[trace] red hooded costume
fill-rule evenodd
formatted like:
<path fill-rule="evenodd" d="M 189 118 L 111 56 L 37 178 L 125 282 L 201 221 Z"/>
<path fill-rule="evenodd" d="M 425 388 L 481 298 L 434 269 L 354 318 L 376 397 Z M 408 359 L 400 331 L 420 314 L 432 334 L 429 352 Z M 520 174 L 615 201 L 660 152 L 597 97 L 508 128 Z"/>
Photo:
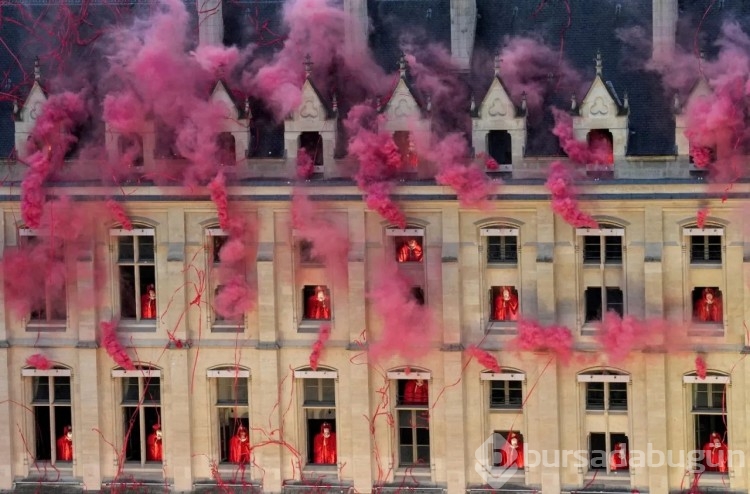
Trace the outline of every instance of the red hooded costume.
<path fill-rule="evenodd" d="M 57 439 L 57 461 L 73 461 L 73 447 L 72 426 L 65 426 L 64 428 L 63 435 Z"/>
<path fill-rule="evenodd" d="M 314 437 L 314 454 L 313 463 L 318 464 L 337 464 L 336 439 L 336 435 L 333 431 L 332 433 L 330 424 L 328 422 L 321 424 L 320 432 Z"/>
<path fill-rule="evenodd" d="M 156 314 L 156 296 L 155 287 L 153 284 L 149 284 L 146 288 L 145 292 L 141 298 L 141 319 L 155 319 L 157 315 Z"/>
<path fill-rule="evenodd" d="M 707 471 L 716 471 L 724 473 L 728 472 L 728 446 L 722 441 L 721 436 L 714 431 L 710 436 L 709 442 L 706 443 L 703 448 L 704 456 L 704 462 Z"/>
<path fill-rule="evenodd" d="M 331 318 L 330 299 L 326 290 L 326 289 L 321 286 L 317 286 L 313 295 L 307 300 L 306 315 L 306 319 L 320 319 L 327 320 Z"/>
<path fill-rule="evenodd" d="M 159 423 L 152 425 L 153 431 L 148 437 L 147 442 L 147 461 L 163 461 L 163 454 L 162 433 L 160 425 Z"/>
<path fill-rule="evenodd" d="M 400 247 L 397 253 L 397 260 L 399 263 L 408 262 L 422 262 L 423 258 L 423 249 L 419 242 L 415 239 L 411 238 Z"/>
<path fill-rule="evenodd" d="M 702 322 L 722 322 L 722 307 L 721 296 L 712 288 L 704 288 L 701 299 L 696 303 L 695 314 L 697 319 Z"/>
<path fill-rule="evenodd" d="M 244 464 L 250 462 L 250 443 L 247 431 L 243 425 L 240 425 L 235 435 L 230 439 L 229 452 L 229 462 Z"/>
<path fill-rule="evenodd" d="M 417 380 L 408 380 L 405 384 L 404 389 L 403 404 L 428 405 L 428 383 L 421 379 Z"/>
<path fill-rule="evenodd" d="M 518 297 L 510 287 L 502 286 L 494 300 L 493 315 L 493 320 L 500 321 L 516 321 L 518 318 L 518 305 L 519 307 Z"/>
<path fill-rule="evenodd" d="M 610 455 L 610 470 L 613 471 L 622 470 L 626 470 L 629 468 L 628 464 L 627 447 L 626 443 L 616 443 L 613 450 Z"/>
<path fill-rule="evenodd" d="M 501 461 L 501 465 L 506 467 L 515 466 L 520 469 L 524 469 L 524 459 L 523 444 L 519 436 L 513 432 L 510 432 L 506 441 L 505 442 L 501 451 L 502 455 Z"/>

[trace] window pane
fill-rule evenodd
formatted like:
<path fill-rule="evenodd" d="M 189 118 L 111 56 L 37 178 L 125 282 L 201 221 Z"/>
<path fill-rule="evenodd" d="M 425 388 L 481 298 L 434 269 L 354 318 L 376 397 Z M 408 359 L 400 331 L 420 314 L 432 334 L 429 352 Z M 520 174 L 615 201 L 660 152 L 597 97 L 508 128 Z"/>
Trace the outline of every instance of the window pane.
<path fill-rule="evenodd" d="M 127 377 L 122 379 L 123 389 L 123 404 L 136 404 L 140 402 L 140 397 L 137 377 Z"/>
<path fill-rule="evenodd" d="M 417 446 L 417 456 L 418 454 L 417 460 L 415 463 L 419 465 L 429 465 L 430 461 L 430 446 Z"/>
<path fill-rule="evenodd" d="M 606 447 L 606 436 L 602 433 L 591 433 L 589 438 L 590 444 L 590 469 L 595 470 L 603 470 L 607 468 L 607 464 L 606 460 L 607 456 Z"/>
<path fill-rule="evenodd" d="M 522 381 L 509 381 L 509 405 L 516 406 L 522 406 L 523 401 L 522 386 Z"/>
<path fill-rule="evenodd" d="M 711 404 L 710 404 L 712 408 L 723 409 L 725 405 L 724 403 L 724 384 L 713 384 L 711 387 Z"/>
<path fill-rule="evenodd" d="M 605 236 L 605 261 L 617 263 L 622 261 L 622 237 L 618 236 Z"/>
<path fill-rule="evenodd" d="M 243 378 L 220 378 L 217 379 L 218 389 L 218 402 L 224 404 L 247 404 L 249 395 L 248 390 L 247 380 Z"/>
<path fill-rule="evenodd" d="M 623 293 L 621 289 L 617 288 L 608 287 L 606 290 L 607 300 L 607 311 L 613 311 L 617 313 L 620 317 L 623 317 L 624 311 Z"/>
<path fill-rule="evenodd" d="M 71 399 L 70 377 L 64 376 L 59 377 L 54 377 L 54 398 L 56 403 L 69 403 Z"/>
<path fill-rule="evenodd" d="M 487 263 L 513 263 L 517 262 L 517 237 L 513 236 L 493 236 L 487 237 L 488 241 L 487 250 Z"/>
<path fill-rule="evenodd" d="M 51 460 L 51 435 L 50 412 L 49 407 L 43 406 L 34 407 L 35 456 L 35 460 Z"/>
<path fill-rule="evenodd" d="M 601 311 L 602 303 L 602 291 L 601 287 L 587 287 L 585 294 L 585 303 L 586 305 L 585 310 L 586 316 L 585 321 L 588 322 L 601 320 L 602 315 Z"/>
<path fill-rule="evenodd" d="M 33 378 L 33 403 L 49 403 L 50 396 L 49 383 L 49 377 L 43 377 L 37 376 Z"/>
<path fill-rule="evenodd" d="M 604 383 L 596 382 L 592 382 L 590 383 L 586 383 L 586 410 L 604 410 Z"/>
<path fill-rule="evenodd" d="M 318 402 L 322 400 L 319 394 L 319 379 L 303 379 L 304 393 L 304 400 L 305 404 Z"/>
<path fill-rule="evenodd" d="M 71 407 L 67 406 L 57 406 L 54 411 L 55 413 L 55 421 L 53 429 L 56 451 L 56 460 L 66 462 L 72 461 L 75 453 L 72 443 L 66 436 L 68 431 L 72 431 L 72 420 Z"/>
<path fill-rule="evenodd" d="M 327 403 L 335 403 L 335 379 L 321 379 L 322 395 L 323 401 Z"/>
<path fill-rule="evenodd" d="M 160 378 L 150 377 L 152 378 L 143 378 L 145 391 L 144 394 L 144 403 L 160 403 Z"/>
<path fill-rule="evenodd" d="M 399 448 L 400 450 L 400 465 L 405 466 L 414 465 L 414 455 L 413 446 L 409 445 L 403 445 Z"/>
<path fill-rule="evenodd" d="M 500 407 L 504 406 L 508 404 L 508 398 L 506 393 L 505 384 L 507 384 L 503 381 L 491 381 L 491 386 L 490 407 Z"/>
<path fill-rule="evenodd" d="M 146 262 L 154 262 L 154 236 L 137 236 L 138 242 L 138 255 L 139 261 Z"/>
<path fill-rule="evenodd" d="M 130 236 L 123 236 L 118 238 L 118 262 L 132 262 L 135 260 L 134 247 L 134 237 Z"/>
<path fill-rule="evenodd" d="M 135 274 L 135 266 L 119 266 L 119 280 L 121 317 L 128 319 L 136 319 L 136 303 Z"/>
<path fill-rule="evenodd" d="M 583 261 L 586 263 L 596 263 L 600 262 L 601 254 L 601 237 L 591 235 L 593 236 L 584 236 L 583 255 Z"/>
<path fill-rule="evenodd" d="M 125 461 L 136 461 L 140 462 L 142 459 L 141 451 L 139 409 L 136 407 L 123 407 L 123 440 L 125 452 Z"/>
<path fill-rule="evenodd" d="M 220 254 L 221 250 L 227 241 L 228 237 L 223 235 L 216 235 L 212 236 L 211 235 L 212 255 L 213 263 L 220 263 Z"/>
<path fill-rule="evenodd" d="M 609 410 L 627 410 L 627 383 L 621 383 L 609 383 Z"/>
<path fill-rule="evenodd" d="M 429 429 L 420 427 L 416 429 L 416 444 L 422 446 L 429 446 L 430 442 L 429 435 Z"/>
<path fill-rule="evenodd" d="M 399 430 L 400 445 L 412 445 L 414 441 L 414 430 L 410 427 L 400 427 Z"/>

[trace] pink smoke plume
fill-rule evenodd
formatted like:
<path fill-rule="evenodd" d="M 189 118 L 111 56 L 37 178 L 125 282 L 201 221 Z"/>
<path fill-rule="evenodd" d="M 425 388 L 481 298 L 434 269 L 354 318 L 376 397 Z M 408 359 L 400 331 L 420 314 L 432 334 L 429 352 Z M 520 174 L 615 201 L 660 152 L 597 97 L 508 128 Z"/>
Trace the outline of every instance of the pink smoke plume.
<path fill-rule="evenodd" d="M 696 218 L 696 223 L 698 228 L 703 229 L 705 225 L 707 218 L 710 213 L 709 208 L 703 207 L 697 211 Z"/>
<path fill-rule="evenodd" d="M 21 207 L 22 216 L 27 228 L 38 228 L 43 214 L 44 205 L 46 201 L 44 186 L 45 181 L 62 166 L 64 158 L 69 149 L 77 140 L 72 131 L 87 118 L 88 114 L 82 95 L 65 92 L 50 97 L 45 104 L 31 134 L 30 147 L 31 154 L 27 160 L 28 169 L 22 181 L 21 189 L 22 200 Z"/>
<path fill-rule="evenodd" d="M 331 328 L 330 324 L 323 324 L 320 328 L 317 340 L 314 342 L 312 350 L 309 359 L 310 366 L 313 370 L 317 370 L 321 354 L 324 348 L 325 343 L 327 342 L 330 336 Z"/>
<path fill-rule="evenodd" d="M 372 290 L 368 294 L 375 312 L 382 321 L 382 333 L 369 344 L 369 354 L 373 361 L 399 356 L 408 361 L 420 358 L 428 352 L 431 344 L 441 331 L 428 308 L 418 303 L 411 291 L 413 284 L 405 275 L 398 270 L 394 263 L 384 263 L 377 271 Z"/>
<path fill-rule="evenodd" d="M 702 380 L 706 379 L 707 373 L 707 364 L 702 354 L 698 354 L 695 359 L 695 363 L 696 373 L 698 377 Z"/>
<path fill-rule="evenodd" d="M 489 155 L 484 153 L 479 153 L 476 157 L 482 162 L 487 170 L 494 171 L 498 170 L 500 168 L 500 164 L 493 158 Z"/>
<path fill-rule="evenodd" d="M 655 327 L 638 320 L 634 317 L 627 315 L 622 318 L 615 312 L 609 311 L 603 317 L 601 322 L 597 324 L 597 331 L 596 338 L 602 350 L 608 357 L 610 363 L 615 364 L 622 362 L 632 351 L 641 350 L 651 345 L 658 344 L 661 335 L 655 333 Z"/>
<path fill-rule="evenodd" d="M 6 301 L 11 312 L 20 317 L 27 317 L 35 311 L 57 318 L 64 319 L 66 301 L 65 297 L 66 277 L 66 269 L 63 253 L 63 243 L 52 236 L 37 237 L 36 243 L 29 245 L 23 245 L 13 249 L 7 249 L 2 261 L 3 265 Z"/>
<path fill-rule="evenodd" d="M 103 321 L 100 326 L 101 332 L 101 344 L 105 349 L 108 355 L 112 358 L 114 362 L 125 370 L 135 370 L 135 366 L 128 355 L 127 352 L 118 339 L 116 329 L 117 326 L 116 322 L 109 322 Z"/>
<path fill-rule="evenodd" d="M 38 353 L 28 357 L 26 360 L 27 365 L 36 369 L 43 370 L 47 370 L 53 367 L 52 363 L 49 361 L 47 357 L 40 353 Z"/>
<path fill-rule="evenodd" d="M 228 232 L 230 228 L 230 219 L 228 203 L 228 198 L 226 188 L 226 181 L 223 173 L 219 172 L 208 185 L 208 189 L 210 193 L 211 200 L 215 204 L 219 221 L 220 228 Z"/>
<path fill-rule="evenodd" d="M 147 119 L 147 109 L 141 99 L 132 91 L 129 90 L 118 93 L 110 93 L 105 96 L 103 102 L 103 118 L 110 126 L 112 130 L 126 135 L 136 133 L 144 129 Z"/>
<path fill-rule="evenodd" d="M 598 228 L 598 223 L 589 215 L 580 210 L 578 202 L 575 197 L 575 190 L 572 181 L 571 173 L 565 165 L 559 161 L 555 161 L 550 166 L 549 176 L 545 186 L 551 191 L 551 205 L 554 212 L 559 215 L 564 221 L 577 228 Z"/>
<path fill-rule="evenodd" d="M 124 209 L 122 205 L 112 199 L 108 199 L 106 202 L 106 206 L 109 211 L 111 215 L 124 229 L 129 231 L 133 229 L 133 225 Z"/>
<path fill-rule="evenodd" d="M 552 112 L 555 120 L 555 124 L 552 133 L 559 138 L 560 145 L 570 160 L 575 163 L 582 164 L 590 164 L 611 165 L 613 162 L 613 152 L 611 143 L 607 140 L 603 138 L 596 138 L 596 134 L 587 142 L 577 140 L 574 133 L 572 116 L 568 113 L 556 108 L 552 108 Z"/>
<path fill-rule="evenodd" d="M 304 148 L 299 148 L 297 155 L 297 177 L 303 180 L 307 180 L 311 178 L 314 173 L 314 163 L 312 158 L 309 154 Z"/>
<path fill-rule="evenodd" d="M 559 51 L 547 45 L 540 39 L 514 36 L 506 38 L 504 46 L 500 53 L 501 63 L 500 74 L 506 87 L 515 103 L 519 106 L 524 92 L 526 94 L 527 104 L 531 119 L 541 118 L 541 112 L 546 96 L 552 93 L 573 94 L 579 94 L 584 86 L 583 78 L 569 63 L 560 57 Z"/>
<path fill-rule="evenodd" d="M 570 360 L 572 356 L 573 346 L 573 336 L 568 328 L 561 326 L 553 326 L 543 327 L 538 322 L 529 320 L 519 320 L 517 328 L 517 335 L 510 343 L 510 347 L 517 350 L 538 352 L 541 351 L 547 351 L 553 353 L 563 364 L 567 364 Z"/>
<path fill-rule="evenodd" d="M 350 137 L 348 148 L 350 154 L 358 160 L 359 166 L 355 179 L 360 189 L 364 191 L 367 206 L 389 221 L 404 229 L 406 225 L 405 215 L 390 196 L 393 186 L 392 181 L 396 179 L 402 168 L 402 156 L 391 135 L 387 133 L 379 131 L 378 127 L 383 117 L 378 115 L 373 107 L 366 105 L 356 105 L 350 110 L 344 123 Z"/>
<path fill-rule="evenodd" d="M 300 191 L 296 189 L 292 201 L 292 225 L 300 237 L 312 243 L 312 256 L 321 259 L 330 273 L 332 278 L 337 285 L 345 285 L 347 281 L 347 268 L 350 246 L 347 229 L 342 225 L 338 225 L 320 213 L 317 206 L 305 195 Z"/>
<path fill-rule="evenodd" d="M 466 350 L 468 355 L 472 358 L 476 358 L 479 364 L 483 366 L 484 368 L 493 372 L 498 373 L 502 371 L 501 367 L 494 356 L 485 350 L 481 349 L 473 345 L 469 345 Z"/>

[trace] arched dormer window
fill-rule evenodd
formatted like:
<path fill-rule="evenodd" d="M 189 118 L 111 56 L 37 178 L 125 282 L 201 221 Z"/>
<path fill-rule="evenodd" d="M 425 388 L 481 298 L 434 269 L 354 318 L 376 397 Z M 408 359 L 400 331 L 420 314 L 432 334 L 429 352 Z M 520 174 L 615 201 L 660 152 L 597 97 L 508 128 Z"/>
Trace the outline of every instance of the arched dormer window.
<path fill-rule="evenodd" d="M 41 469 L 45 463 L 58 468 L 71 469 L 74 453 L 72 442 L 73 426 L 71 380 L 72 373 L 70 368 L 60 365 L 56 365 L 49 369 L 24 368 L 21 373 L 28 385 L 29 407 L 31 423 L 27 422 L 26 443 L 35 461 Z"/>
<path fill-rule="evenodd" d="M 136 327 L 156 330 L 156 322 L 158 306 L 155 258 L 156 251 L 155 234 L 155 229 L 145 224 L 134 224 L 132 229 L 116 228 L 110 229 L 110 236 L 113 244 L 115 273 L 113 277 L 116 281 L 114 306 L 121 319 L 120 328 L 125 329 Z"/>

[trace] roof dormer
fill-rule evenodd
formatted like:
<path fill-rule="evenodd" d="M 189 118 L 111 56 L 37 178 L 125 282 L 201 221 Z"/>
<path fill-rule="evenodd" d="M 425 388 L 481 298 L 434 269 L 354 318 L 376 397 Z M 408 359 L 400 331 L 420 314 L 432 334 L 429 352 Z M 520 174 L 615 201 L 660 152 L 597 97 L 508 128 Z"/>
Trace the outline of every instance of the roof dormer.
<path fill-rule="evenodd" d="M 225 116 L 218 131 L 217 140 L 219 164 L 227 170 L 244 160 L 249 146 L 249 140 L 248 129 L 250 121 L 250 115 L 249 102 L 246 101 L 242 107 L 232 95 L 223 82 L 219 80 L 214 87 L 209 100 L 212 104 L 223 105 L 226 110 Z"/>
<path fill-rule="evenodd" d="M 284 133 L 285 146 L 288 165 L 293 168 L 298 167 L 298 154 L 303 150 L 312 163 L 312 170 L 299 171 L 299 175 L 306 178 L 310 178 L 314 175 L 325 176 L 325 166 L 333 166 L 334 152 L 336 144 L 338 109 L 335 94 L 329 104 L 316 87 L 312 78 L 312 69 L 313 63 L 308 53 L 304 60 L 305 78 L 301 90 L 301 103 L 291 114 L 285 122 Z"/>
<path fill-rule="evenodd" d="M 601 52 L 597 52 L 596 59 L 596 75 L 587 93 L 578 107 L 573 98 L 571 110 L 574 114 L 573 121 L 573 128 L 577 139 L 590 142 L 594 139 L 607 139 L 612 147 L 612 155 L 615 160 L 625 156 L 627 149 L 629 104 L 627 92 L 621 101 L 610 81 L 604 81 Z"/>
<path fill-rule="evenodd" d="M 675 151 L 678 156 L 686 157 L 690 155 L 690 143 L 688 138 L 685 133 L 688 124 L 687 119 L 687 110 L 691 104 L 711 96 L 712 92 L 707 80 L 702 76 L 700 76 L 689 92 L 684 102 L 680 102 L 679 95 L 675 93 L 674 100 L 675 122 Z"/>
<path fill-rule="evenodd" d="M 488 171 L 508 172 L 512 171 L 512 163 L 520 160 L 524 156 L 526 141 L 526 97 L 524 92 L 520 108 L 513 102 L 500 76 L 500 66 L 501 60 L 498 54 L 495 58 L 494 76 L 491 83 L 479 106 L 475 107 L 473 100 L 471 110 L 473 122 L 472 139 L 472 145 L 476 156 L 485 158 L 484 163 Z"/>
<path fill-rule="evenodd" d="M 27 154 L 27 142 L 45 103 L 47 102 L 48 96 L 41 83 L 41 72 L 38 58 L 36 58 L 34 68 L 34 81 L 30 91 L 25 101 L 20 108 L 14 108 L 15 132 L 15 146 L 18 156 L 23 159 Z"/>

